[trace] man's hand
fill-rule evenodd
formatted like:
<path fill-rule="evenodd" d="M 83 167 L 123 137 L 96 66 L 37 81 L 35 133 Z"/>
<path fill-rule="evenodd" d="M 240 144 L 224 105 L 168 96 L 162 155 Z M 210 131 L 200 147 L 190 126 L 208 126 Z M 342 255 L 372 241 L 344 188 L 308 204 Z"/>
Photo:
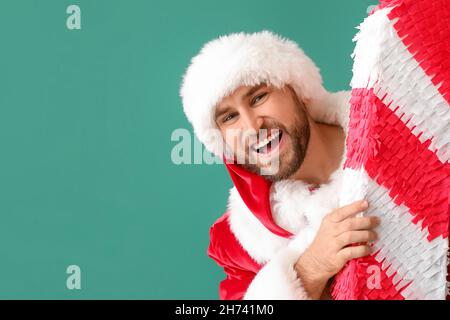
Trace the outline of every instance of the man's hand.
<path fill-rule="evenodd" d="M 319 299 L 329 279 L 339 272 L 346 263 L 349 260 L 366 256 L 371 253 L 371 248 L 366 244 L 359 244 L 355 246 L 349 246 L 355 243 L 364 243 L 373 241 L 377 239 L 377 234 L 372 229 L 379 225 L 380 222 L 378 218 L 373 216 L 359 217 L 355 217 L 355 215 L 367 209 L 368 205 L 367 201 L 361 200 L 335 210 L 329 214 L 324 218 L 313 242 L 298 260 L 295 266 L 296 271 L 306 290 L 312 299 Z"/>

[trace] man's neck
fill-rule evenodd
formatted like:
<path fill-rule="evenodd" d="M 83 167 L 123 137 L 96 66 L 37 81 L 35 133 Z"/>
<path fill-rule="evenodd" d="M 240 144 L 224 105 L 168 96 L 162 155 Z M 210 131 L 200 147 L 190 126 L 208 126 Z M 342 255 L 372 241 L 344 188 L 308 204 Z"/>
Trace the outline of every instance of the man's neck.
<path fill-rule="evenodd" d="M 310 140 L 304 161 L 299 169 L 291 178 L 304 181 L 305 182 L 314 185 L 319 185 L 329 182 L 330 175 L 338 168 L 344 155 L 345 137 L 344 131 L 341 127 L 327 124 L 317 123 L 311 120 L 310 123 Z"/>

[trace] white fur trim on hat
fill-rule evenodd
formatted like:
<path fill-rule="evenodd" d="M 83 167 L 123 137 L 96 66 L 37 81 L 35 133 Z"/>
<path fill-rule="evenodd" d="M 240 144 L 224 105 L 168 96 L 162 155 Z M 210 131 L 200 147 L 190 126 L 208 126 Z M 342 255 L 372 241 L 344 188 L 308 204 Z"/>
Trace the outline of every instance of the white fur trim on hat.
<path fill-rule="evenodd" d="M 191 123 L 198 138 L 209 151 L 219 156 L 223 154 L 223 139 L 212 132 L 217 128 L 214 119 L 215 106 L 225 97 L 232 93 L 239 87 L 243 85 L 250 86 L 266 83 L 280 88 L 287 84 L 291 85 L 297 94 L 307 104 L 315 105 L 328 96 L 328 92 L 323 88 L 320 72 L 314 63 L 295 42 L 283 38 L 268 31 L 263 31 L 255 33 L 236 33 L 220 37 L 205 44 L 199 53 L 192 59 L 191 63 L 184 76 L 180 92 L 185 113 Z"/>

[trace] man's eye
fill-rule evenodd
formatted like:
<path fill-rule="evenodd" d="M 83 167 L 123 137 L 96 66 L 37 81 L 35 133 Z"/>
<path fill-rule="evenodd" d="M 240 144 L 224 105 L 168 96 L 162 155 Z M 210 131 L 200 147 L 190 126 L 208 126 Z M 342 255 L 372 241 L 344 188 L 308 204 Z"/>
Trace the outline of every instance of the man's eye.
<path fill-rule="evenodd" d="M 260 94 L 259 94 L 255 96 L 252 100 L 252 105 L 257 103 L 261 101 L 265 96 L 266 98 L 267 92 L 265 92 Z"/>
<path fill-rule="evenodd" d="M 234 114 L 230 114 L 228 115 L 223 118 L 223 121 L 224 123 L 229 121 L 233 119 L 235 115 Z"/>

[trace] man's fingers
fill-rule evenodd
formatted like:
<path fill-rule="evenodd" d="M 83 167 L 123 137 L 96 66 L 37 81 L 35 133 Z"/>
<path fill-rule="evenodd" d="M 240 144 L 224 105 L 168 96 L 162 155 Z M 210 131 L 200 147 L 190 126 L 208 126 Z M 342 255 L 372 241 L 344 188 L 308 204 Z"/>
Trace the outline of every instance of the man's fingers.
<path fill-rule="evenodd" d="M 344 220 L 351 216 L 352 216 L 358 213 L 362 212 L 368 208 L 368 204 L 367 200 L 360 200 L 347 205 L 342 207 L 336 210 L 331 213 L 329 218 L 334 222 L 339 222 Z"/>
<path fill-rule="evenodd" d="M 367 256 L 371 254 L 372 250 L 369 246 L 365 245 L 361 245 L 359 246 L 352 246 L 346 247 L 342 249 L 338 252 L 338 258 L 341 259 L 342 264 L 344 264 L 348 261 L 357 258 L 359 258 Z"/>
<path fill-rule="evenodd" d="M 349 218 L 339 223 L 337 229 L 337 234 L 339 235 L 346 232 L 350 231 L 361 230 L 367 230 L 372 229 L 376 227 L 380 224 L 380 220 L 378 217 L 374 216 L 367 216 L 365 217 L 357 217 Z"/>
<path fill-rule="evenodd" d="M 370 242 L 375 241 L 378 237 L 376 232 L 368 230 L 363 230 L 365 231 L 348 231 L 343 233 L 337 237 L 338 245 L 342 248 L 346 246 L 354 243 L 363 242 Z"/>

